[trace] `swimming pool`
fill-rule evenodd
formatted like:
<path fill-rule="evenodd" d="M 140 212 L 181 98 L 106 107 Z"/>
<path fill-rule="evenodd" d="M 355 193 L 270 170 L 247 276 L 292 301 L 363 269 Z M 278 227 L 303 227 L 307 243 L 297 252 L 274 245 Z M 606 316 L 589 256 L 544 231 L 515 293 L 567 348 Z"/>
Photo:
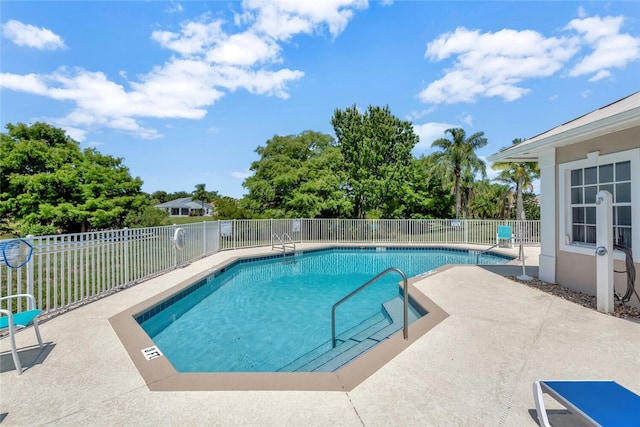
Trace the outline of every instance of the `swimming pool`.
<path fill-rule="evenodd" d="M 274 256 L 238 261 L 216 272 L 150 309 L 136 316 L 137 321 L 179 372 L 266 372 L 289 371 L 332 371 L 349 362 L 344 356 L 336 363 L 311 363 L 331 350 L 331 307 L 338 300 L 388 267 L 398 267 L 411 277 L 447 264 L 476 264 L 476 253 L 465 250 L 430 248 L 336 248 L 299 253 L 292 257 Z M 361 341 L 368 339 L 374 345 L 402 327 L 393 317 L 393 303 L 399 299 L 398 276 L 391 274 L 377 282 L 337 309 L 336 322 L 340 345 L 362 347 Z M 506 263 L 510 258 L 497 255 L 482 255 L 481 262 L 488 264 Z M 410 319 L 415 321 L 425 312 L 412 307 Z M 360 336 L 354 343 L 352 336 Z M 367 335 L 378 337 L 370 340 Z"/>

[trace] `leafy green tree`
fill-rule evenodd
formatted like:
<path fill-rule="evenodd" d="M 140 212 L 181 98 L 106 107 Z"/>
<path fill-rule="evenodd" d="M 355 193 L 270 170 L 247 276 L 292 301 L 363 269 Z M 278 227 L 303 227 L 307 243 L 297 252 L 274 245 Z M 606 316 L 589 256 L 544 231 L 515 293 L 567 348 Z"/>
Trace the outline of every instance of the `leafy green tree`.
<path fill-rule="evenodd" d="M 525 217 L 530 220 L 540 220 L 540 207 L 539 200 L 536 194 L 528 191 L 523 193 L 523 206 L 525 213 Z"/>
<path fill-rule="evenodd" d="M 492 169 L 501 171 L 496 179 L 499 181 L 515 187 L 516 195 L 516 219 L 523 220 L 527 219 L 523 201 L 523 193 L 528 190 L 533 191 L 533 181 L 540 177 L 540 171 L 537 162 L 496 162 L 491 165 Z M 523 142 L 520 138 L 513 139 L 513 146 Z"/>
<path fill-rule="evenodd" d="M 413 158 L 411 151 L 419 140 L 410 122 L 401 120 L 392 115 L 387 105 L 383 108 L 371 106 L 361 114 L 355 105 L 344 110 L 336 109 L 331 120 L 344 161 L 347 177 L 346 193 L 353 205 L 352 217 L 364 219 L 369 211 L 378 210 L 384 217 L 395 217 L 401 211 L 402 199 L 402 187 L 408 176 L 408 167 Z"/>
<path fill-rule="evenodd" d="M 165 191 L 154 191 L 150 196 L 151 200 L 153 201 L 154 205 L 160 204 L 172 200 L 172 199 L 169 194 Z"/>
<path fill-rule="evenodd" d="M 83 162 L 79 164 L 81 181 L 80 187 L 82 194 L 77 207 L 82 212 L 77 218 L 83 218 L 79 231 L 87 231 L 91 229 L 100 229 L 119 228 L 125 225 L 127 215 L 142 209 L 149 204 L 147 197 L 141 192 L 142 180 L 138 178 L 132 178 L 128 168 L 122 164 L 123 159 L 101 154 L 97 150 L 90 148 L 83 151 Z M 77 224 L 71 224 L 66 230 L 78 230 Z"/>
<path fill-rule="evenodd" d="M 466 132 L 461 128 L 454 128 L 445 130 L 445 135 L 449 135 L 451 138 L 440 138 L 432 143 L 432 147 L 441 149 L 433 154 L 437 168 L 437 172 L 442 174 L 449 179 L 453 178 L 453 188 L 455 196 L 455 214 L 456 218 L 460 218 L 462 203 L 462 186 L 464 177 L 473 179 L 477 173 L 481 174 L 483 178 L 487 175 L 484 162 L 476 155 L 475 151 L 480 148 L 484 147 L 487 143 L 487 139 L 483 137 L 484 133 L 479 132 L 467 137 Z"/>
<path fill-rule="evenodd" d="M 240 201 L 228 196 L 224 196 L 216 199 L 215 204 L 213 219 L 216 220 L 243 219 L 249 218 L 248 213 L 241 207 Z"/>
<path fill-rule="evenodd" d="M 127 215 L 148 204 L 147 199 L 141 191 L 142 181 L 138 178 L 132 178 L 120 159 L 101 154 L 94 149 L 81 150 L 78 143 L 67 136 L 63 130 L 39 122 L 29 126 L 22 124 L 6 126 L 8 132 L 0 134 L 0 214 L 18 229 L 18 234 L 51 234 L 59 232 L 77 232 L 109 228 L 120 228 L 125 225 Z"/>
<path fill-rule="evenodd" d="M 179 191 L 172 193 L 168 194 L 168 199 L 165 201 L 169 201 L 177 199 L 182 198 L 192 197 L 193 193 L 190 193 L 186 191 Z"/>
<path fill-rule="evenodd" d="M 276 135 L 263 146 L 259 146 L 256 150 L 261 159 L 252 163 L 250 169 L 255 173 L 244 181 L 243 186 L 250 191 L 243 201 L 243 205 L 253 216 L 274 218 L 295 217 L 320 217 L 324 216 L 339 217 L 350 207 L 344 198 L 341 189 L 343 185 L 342 158 L 333 138 L 329 135 L 311 131 L 306 131 L 299 135 L 280 136 Z"/>
<path fill-rule="evenodd" d="M 209 194 L 206 190 L 206 184 L 196 184 L 194 192 L 192 194 L 193 199 L 201 202 L 201 208 L 200 215 L 204 215 L 205 204 L 209 202 Z"/>
<path fill-rule="evenodd" d="M 301 170 L 301 174 L 304 178 L 299 187 L 293 192 L 292 197 L 286 202 L 288 217 L 315 218 L 330 218 L 347 217 L 352 205 L 344 196 L 344 190 L 345 174 L 342 168 L 343 159 L 339 149 L 334 146 L 328 146 L 322 150 L 322 154 L 308 158 Z"/>
<path fill-rule="evenodd" d="M 79 180 L 76 170 L 71 165 L 79 163 L 82 155 L 78 145 L 72 142 L 63 131 L 42 123 L 36 123 L 32 126 L 8 124 L 6 128 L 10 132 L 0 134 L 0 214 L 20 229 L 30 226 L 49 227 L 38 231 L 55 232 L 57 227 L 37 220 L 41 203 L 45 203 L 45 209 L 48 200 L 74 200 L 79 194 L 78 188 Z M 26 234 L 32 230 L 22 230 Z M 50 211 L 44 214 L 51 216 Z"/>
<path fill-rule="evenodd" d="M 423 156 L 412 160 L 409 171 L 409 177 L 403 186 L 403 200 L 404 206 L 403 217 L 408 218 L 422 219 L 443 218 L 450 218 L 454 207 L 454 199 L 451 193 L 443 187 L 441 177 L 431 173 L 434 167 L 431 156 Z"/>
<path fill-rule="evenodd" d="M 150 204 L 145 206 L 144 206 L 139 210 L 131 212 L 126 216 L 126 225 L 131 228 L 148 227 L 160 226 L 169 224 L 169 213 L 165 210 L 159 209 Z"/>

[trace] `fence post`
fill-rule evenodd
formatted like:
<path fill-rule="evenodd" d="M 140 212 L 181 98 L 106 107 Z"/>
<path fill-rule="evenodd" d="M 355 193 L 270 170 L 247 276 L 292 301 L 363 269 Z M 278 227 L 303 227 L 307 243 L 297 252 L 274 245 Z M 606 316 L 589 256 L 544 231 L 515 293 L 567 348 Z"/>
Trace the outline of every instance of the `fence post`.
<path fill-rule="evenodd" d="M 125 287 L 129 287 L 129 243 L 130 237 L 129 228 L 125 226 L 124 231 L 124 266 L 125 272 L 124 277 Z"/>
<path fill-rule="evenodd" d="M 172 233 L 172 242 L 171 247 L 173 252 L 174 258 L 174 269 L 177 269 L 178 265 L 178 255 L 176 246 L 174 242 L 173 241 L 173 236 L 175 236 L 175 231 L 177 227 L 177 224 L 173 224 Z"/>
<path fill-rule="evenodd" d="M 33 253 L 32 257 L 27 264 L 27 292 L 35 297 L 34 290 L 34 272 Z M 32 247 L 34 247 L 34 235 L 29 235 L 25 238 Z M 36 303 L 36 307 L 27 307 L 31 310 L 37 308 L 38 303 Z M 37 300 L 40 301 L 40 296 L 38 296 Z M 31 301 L 29 300 L 28 304 L 31 305 Z"/>
<path fill-rule="evenodd" d="M 206 239 L 207 235 L 206 231 L 207 225 L 207 220 L 203 221 L 202 233 L 203 247 L 203 257 L 206 256 L 207 252 L 207 248 Z"/>
<path fill-rule="evenodd" d="M 448 229 L 452 228 L 451 226 L 451 222 L 450 220 L 448 221 L 444 221 L 443 224 L 449 223 L 449 227 L 443 227 L 445 231 L 445 243 L 448 244 L 449 238 L 449 234 L 450 230 Z"/>
<path fill-rule="evenodd" d="M 469 219 L 465 218 L 464 220 L 464 224 L 463 239 L 465 244 L 468 244 L 469 241 L 468 236 L 468 231 Z"/>

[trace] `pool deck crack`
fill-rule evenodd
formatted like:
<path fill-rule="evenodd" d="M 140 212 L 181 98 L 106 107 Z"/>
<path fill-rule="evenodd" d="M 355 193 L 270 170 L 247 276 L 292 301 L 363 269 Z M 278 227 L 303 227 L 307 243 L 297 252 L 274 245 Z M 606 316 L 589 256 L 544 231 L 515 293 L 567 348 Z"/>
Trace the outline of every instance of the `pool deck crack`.
<path fill-rule="evenodd" d="M 346 395 L 349 400 L 349 404 L 350 403 L 352 408 L 359 420 L 362 426 L 365 426 L 365 424 L 360 415 L 352 400 L 350 395 L 349 392 L 345 392 Z"/>
<path fill-rule="evenodd" d="M 535 334 L 531 347 L 531 351 L 527 352 L 528 355 L 525 359 L 519 371 L 513 387 L 509 395 L 505 406 L 500 417 L 498 425 L 500 427 L 504 426 L 507 416 L 511 409 L 514 397 L 522 378 L 523 373 L 535 353 L 535 349 L 537 345 L 543 330 L 545 327 L 549 314 L 553 307 L 555 301 L 551 299 L 548 304 L 546 312 Z"/>

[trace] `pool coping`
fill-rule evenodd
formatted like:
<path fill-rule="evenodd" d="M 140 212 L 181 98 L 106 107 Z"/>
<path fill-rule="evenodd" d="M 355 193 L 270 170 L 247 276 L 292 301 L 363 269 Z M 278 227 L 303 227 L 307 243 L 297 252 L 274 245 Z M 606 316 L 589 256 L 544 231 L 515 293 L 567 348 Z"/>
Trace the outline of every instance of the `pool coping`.
<path fill-rule="evenodd" d="M 158 294 L 147 299 L 109 318 L 109 322 L 150 391 L 266 391 L 350 391 L 372 375 L 391 360 L 449 316 L 445 311 L 414 286 L 429 276 L 452 268 L 455 265 L 449 265 L 409 278 L 408 283 L 410 297 L 413 303 L 429 313 L 409 325 L 408 340 L 403 340 L 402 329 L 334 372 L 287 372 L 181 373 L 176 370 L 167 358 L 163 356 L 147 359 L 141 350 L 156 346 L 138 323 L 136 317 L 145 311 L 169 298 L 205 277 L 238 261 L 260 257 L 254 255 L 233 257 L 220 264 L 199 273 Z M 327 245 L 326 248 L 344 247 L 346 245 Z M 369 247 L 372 245 L 353 245 L 357 247 Z"/>

